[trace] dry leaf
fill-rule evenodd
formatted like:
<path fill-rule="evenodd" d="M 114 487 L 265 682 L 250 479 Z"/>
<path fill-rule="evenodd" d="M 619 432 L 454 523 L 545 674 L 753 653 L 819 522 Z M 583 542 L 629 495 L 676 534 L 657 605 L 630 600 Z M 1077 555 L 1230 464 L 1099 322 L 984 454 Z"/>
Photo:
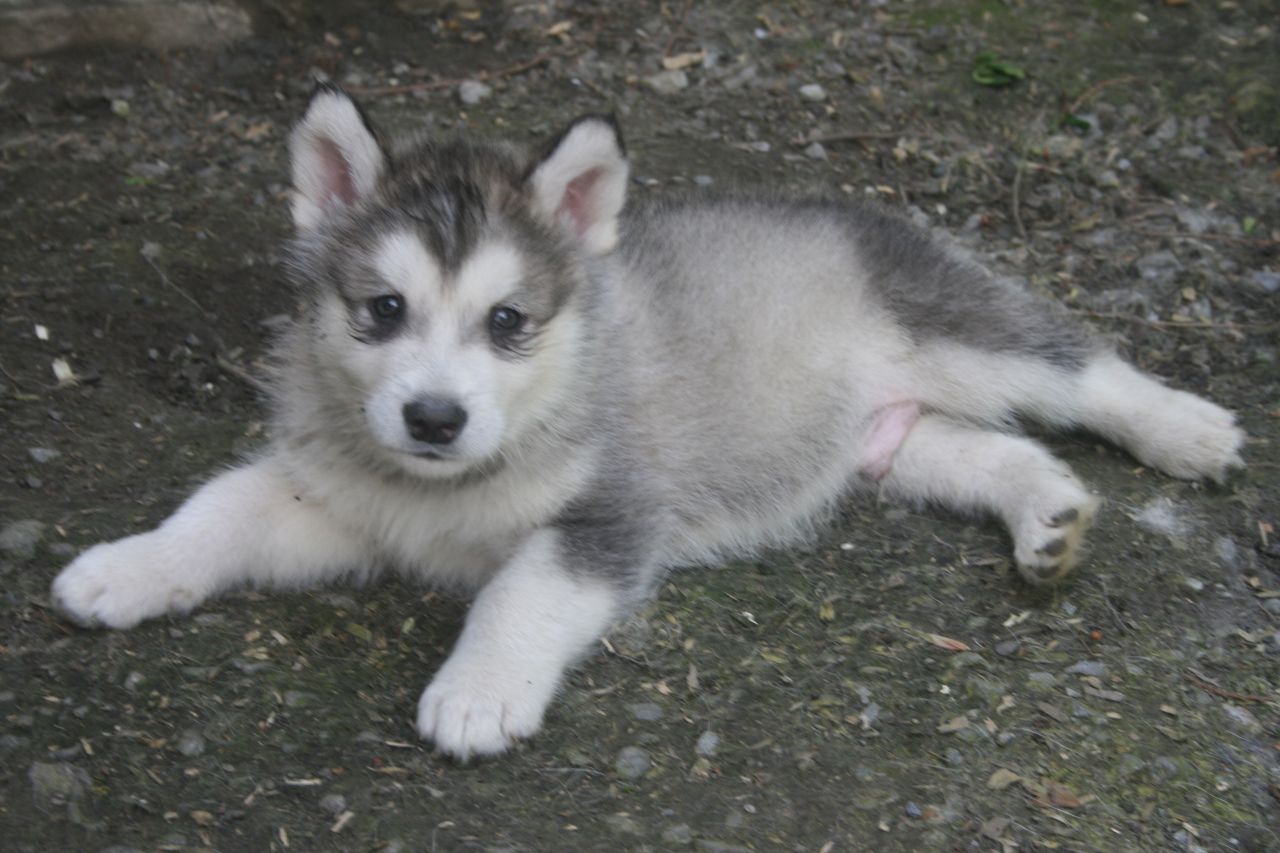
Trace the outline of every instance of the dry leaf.
<path fill-rule="evenodd" d="M 961 652 L 970 650 L 969 646 L 963 642 L 955 639 L 932 633 L 926 633 L 924 636 L 934 645 L 940 648 L 951 651 Z"/>

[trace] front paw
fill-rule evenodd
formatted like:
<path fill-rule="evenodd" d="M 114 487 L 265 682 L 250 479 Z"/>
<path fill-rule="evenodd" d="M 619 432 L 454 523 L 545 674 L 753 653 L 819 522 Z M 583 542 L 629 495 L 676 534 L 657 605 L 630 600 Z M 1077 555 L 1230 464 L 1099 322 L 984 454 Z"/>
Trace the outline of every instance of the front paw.
<path fill-rule="evenodd" d="M 418 707 L 417 730 L 422 737 L 432 741 L 439 750 L 463 761 L 474 755 L 492 755 L 504 752 L 517 740 L 530 737 L 539 730 L 546 708 L 554 693 L 555 683 L 530 672 L 520 674 L 509 660 L 492 667 L 476 662 L 463 662 L 450 658 L 423 693 Z"/>
<path fill-rule="evenodd" d="M 182 579 L 175 571 L 165 550 L 152 533 L 94 546 L 82 554 L 60 573 L 53 583 L 51 594 L 53 604 L 66 618 L 84 627 L 130 628 L 144 620 L 168 613 L 189 611 L 204 597 Z"/>

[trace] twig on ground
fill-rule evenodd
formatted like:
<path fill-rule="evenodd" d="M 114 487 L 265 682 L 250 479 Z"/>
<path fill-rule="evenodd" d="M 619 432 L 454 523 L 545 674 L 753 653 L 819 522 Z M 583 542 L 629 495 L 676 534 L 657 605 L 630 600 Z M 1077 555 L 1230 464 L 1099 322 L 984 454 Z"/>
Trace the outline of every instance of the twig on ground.
<path fill-rule="evenodd" d="M 1024 144 L 1018 158 L 1017 167 L 1012 188 L 1010 205 L 1011 213 L 1017 231 L 1024 244 L 1027 240 L 1027 232 L 1020 213 L 1020 193 L 1022 180 L 1026 167 L 1026 156 L 1030 146 L 1030 138 Z"/>
<path fill-rule="evenodd" d="M 160 277 L 163 283 L 167 285 L 197 308 L 207 318 L 214 316 L 210 312 L 205 309 L 197 300 L 170 279 L 158 266 L 153 260 L 148 252 L 142 252 L 141 254 L 144 259 Z"/>
<path fill-rule="evenodd" d="M 1270 697 L 1256 694 L 1249 694 L 1232 691 L 1217 687 L 1189 674 L 1184 674 L 1184 679 L 1190 684 L 1204 691 L 1223 698 L 1259 703 L 1270 703 L 1274 700 Z"/>
<path fill-rule="evenodd" d="M 845 142 L 859 142 L 896 139 L 904 134 L 900 131 L 891 131 L 887 132 L 857 132 L 810 136 L 807 141 L 811 143 L 816 142 L 825 144 Z"/>
<path fill-rule="evenodd" d="M 1140 228 L 1135 228 L 1134 231 L 1143 235 L 1170 238 L 1234 243 L 1262 247 L 1280 246 L 1280 240 L 1265 238 L 1258 238 L 1240 237 L 1229 235 L 1202 233 L 1198 234 L 1187 232 Z"/>
<path fill-rule="evenodd" d="M 1073 313 L 1100 320 L 1118 320 L 1154 328 L 1195 329 L 1209 329 L 1233 331 L 1260 330 L 1280 326 L 1280 322 L 1248 323 L 1237 323 L 1201 321 L 1168 321 L 1154 320 L 1123 314 L 1098 312 L 1086 309 L 1068 309 Z"/>
<path fill-rule="evenodd" d="M 215 358 L 215 362 L 220 369 L 238 379 L 256 391 L 265 391 L 267 386 L 264 380 L 250 373 L 242 367 L 229 360 L 219 353 Z"/>
<path fill-rule="evenodd" d="M 684 31 L 684 24 L 693 4 L 693 0 L 686 0 L 682 10 L 672 27 L 671 34 L 664 47 L 662 53 L 663 58 L 669 57 L 674 46 L 677 40 Z"/>

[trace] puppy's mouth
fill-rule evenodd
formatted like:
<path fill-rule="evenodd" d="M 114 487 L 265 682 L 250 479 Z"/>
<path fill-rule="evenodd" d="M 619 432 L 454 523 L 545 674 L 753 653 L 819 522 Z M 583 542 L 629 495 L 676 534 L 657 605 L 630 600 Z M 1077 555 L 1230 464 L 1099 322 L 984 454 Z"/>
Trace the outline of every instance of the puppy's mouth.
<path fill-rule="evenodd" d="M 409 454 L 417 458 L 436 461 L 446 459 L 445 455 L 439 452 L 432 450 L 425 450 L 421 451 L 413 451 Z"/>

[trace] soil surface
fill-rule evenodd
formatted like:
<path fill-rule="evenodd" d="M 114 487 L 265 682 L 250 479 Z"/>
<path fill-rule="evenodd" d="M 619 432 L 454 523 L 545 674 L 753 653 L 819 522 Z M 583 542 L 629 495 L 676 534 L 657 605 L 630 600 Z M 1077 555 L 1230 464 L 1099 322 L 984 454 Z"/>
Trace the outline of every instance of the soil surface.
<path fill-rule="evenodd" d="M 256 7 L 260 37 L 215 54 L 77 53 L 0 66 L 0 838 L 6 850 L 1069 850 L 1280 850 L 1280 368 L 1276 367 L 1280 280 L 1280 38 L 1274 2 L 993 2 L 549 3 L 450 11 L 406 0 L 373 14 L 350 4 L 281 0 Z M 398 583 L 282 595 L 242 593 L 123 634 L 79 631 L 48 608 L 48 582 L 84 546 L 155 526 L 201 479 L 266 438 L 255 380 L 271 336 L 296 308 L 281 278 L 277 245 L 287 229 L 285 137 L 319 71 L 351 88 L 383 129 L 464 130 L 539 140 L 579 113 L 616 110 L 627 134 L 639 194 L 763 184 L 878 200 L 947 231 L 1108 334 L 1142 368 L 1236 410 L 1249 434 L 1248 469 L 1221 487 L 1171 481 L 1087 435 L 1044 437 L 1107 500 L 1086 562 L 1066 584 L 1040 593 L 1018 582 L 996 525 L 873 503 L 850 503 L 822 541 L 759 561 L 678 573 L 572 677 L 538 737 L 504 758 L 462 766 L 432 754 L 413 734 L 414 702 L 459 630 L 466 603 Z"/>

